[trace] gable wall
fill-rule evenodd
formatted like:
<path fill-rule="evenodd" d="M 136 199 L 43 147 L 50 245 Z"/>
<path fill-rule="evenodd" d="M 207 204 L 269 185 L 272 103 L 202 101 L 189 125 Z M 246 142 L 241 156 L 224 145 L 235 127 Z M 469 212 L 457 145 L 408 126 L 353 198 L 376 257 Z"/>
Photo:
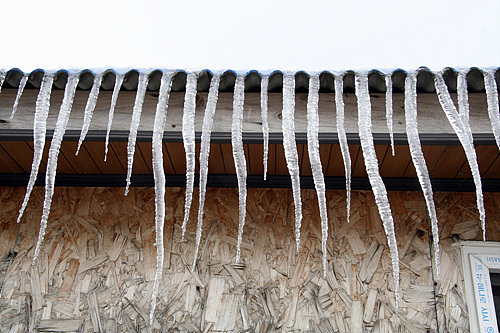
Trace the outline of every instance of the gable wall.
<path fill-rule="evenodd" d="M 402 299 L 399 314 L 395 314 L 395 300 L 390 257 L 382 224 L 371 192 L 357 191 L 353 193 L 351 222 L 346 222 L 345 191 L 327 191 L 329 226 L 327 279 L 322 277 L 321 230 L 315 190 L 301 190 L 304 212 L 301 252 L 295 253 L 292 191 L 287 189 L 249 189 L 245 231 L 243 236 L 242 265 L 235 265 L 238 212 L 237 189 L 208 189 L 203 234 L 200 251 L 201 259 L 194 271 L 190 269 L 194 252 L 198 193 L 196 189 L 185 243 L 180 240 L 184 205 L 184 188 L 166 188 L 167 220 L 165 226 L 165 266 L 156 313 L 155 328 L 160 331 L 177 328 L 181 331 L 238 331 L 251 328 L 258 332 L 300 330 L 320 332 L 345 332 L 363 329 L 372 332 L 392 332 L 398 330 L 416 332 L 436 329 L 436 300 L 440 331 L 462 332 L 468 325 L 459 247 L 452 246 L 460 239 L 481 239 L 474 193 L 435 193 L 441 235 L 441 280 L 437 282 L 435 298 L 424 201 L 420 192 L 389 192 L 400 252 Z M 83 325 L 83 332 L 124 330 L 133 331 L 135 327 L 145 328 L 148 320 L 156 260 L 154 217 L 154 190 L 150 188 L 132 188 L 128 197 L 123 197 L 123 188 L 56 188 L 46 236 L 39 259 L 31 266 L 43 201 L 43 188 L 36 188 L 24 216 L 14 257 L 7 257 L 17 237 L 19 225 L 15 223 L 25 188 L 0 188 L 0 235 L 1 275 L 6 277 L 0 302 L 0 323 L 3 331 L 17 331 L 61 325 L 60 319 L 74 319 L 63 323 L 64 327 Z M 485 193 L 488 240 L 500 241 L 499 194 Z"/>

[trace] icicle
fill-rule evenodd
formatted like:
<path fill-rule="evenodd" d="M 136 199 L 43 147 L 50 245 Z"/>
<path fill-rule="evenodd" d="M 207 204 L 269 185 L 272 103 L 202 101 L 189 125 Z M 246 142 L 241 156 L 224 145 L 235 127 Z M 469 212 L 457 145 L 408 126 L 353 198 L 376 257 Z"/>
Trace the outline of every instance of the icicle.
<path fill-rule="evenodd" d="M 54 189 L 57 166 L 58 155 L 69 118 L 76 89 L 79 79 L 79 72 L 68 76 L 63 99 L 60 109 L 49 152 L 46 171 L 45 188 L 45 195 L 38 239 L 35 249 L 33 260 L 33 263 L 38 256 L 44 237 L 51 205 Z"/>
<path fill-rule="evenodd" d="M 268 89 L 269 75 L 263 75 L 261 81 L 261 95 L 260 93 L 261 101 L 261 116 L 262 120 L 263 142 L 263 156 L 264 176 L 264 180 L 267 180 L 268 160 L 269 133 L 268 116 Z"/>
<path fill-rule="evenodd" d="M 19 84 L 18 90 L 15 101 L 13 105 L 12 113 L 11 114 L 10 119 L 13 119 L 14 116 L 17 111 L 18 106 L 20 98 L 22 95 L 29 76 L 28 74 L 24 74 Z"/>
<path fill-rule="evenodd" d="M 296 237 L 297 251 L 300 251 L 300 234 L 302 215 L 302 208 L 300 186 L 300 179 L 298 159 L 298 155 L 296 146 L 295 135 L 294 115 L 295 107 L 295 78 L 293 74 L 285 74 L 283 80 L 283 101 L 282 122 L 283 142 L 286 161 L 289 173 L 291 177 L 293 194 L 295 209 L 295 233 Z"/>
<path fill-rule="evenodd" d="M 242 137 L 243 116 L 244 100 L 244 75 L 238 75 L 236 79 L 234 90 L 232 126 L 231 136 L 233 157 L 235 165 L 238 182 L 239 196 L 239 221 L 237 247 L 236 263 L 238 263 L 240 259 L 242 238 L 246 215 L 246 203 L 247 191 L 246 182 L 247 176 L 246 161 L 244 153 Z"/>
<path fill-rule="evenodd" d="M 153 324 L 154 315 L 159 286 L 162 277 L 164 258 L 164 238 L 165 202 L 165 176 L 163 162 L 163 154 L 162 150 L 164 130 L 168 104 L 168 100 L 172 81 L 173 73 L 168 72 L 164 72 L 162 76 L 154 123 L 152 142 L 152 153 L 153 173 L 155 185 L 155 218 L 156 238 L 157 258 L 155 278 L 153 287 L 152 298 L 152 302 L 150 310 L 150 325 Z"/>
<path fill-rule="evenodd" d="M 182 134 L 186 158 L 186 191 L 185 196 L 184 219 L 182 225 L 182 238 L 184 241 L 184 236 L 186 231 L 187 223 L 189 219 L 194 186 L 195 166 L 195 130 L 194 126 L 195 120 L 196 98 L 197 90 L 197 73 L 188 73 L 187 78 L 186 89 L 182 125 Z"/>
<path fill-rule="evenodd" d="M 3 85 L 4 80 L 6 75 L 5 72 L 0 70 L 0 91 L 1 93 L 1 89 Z"/>
<path fill-rule="evenodd" d="M 81 146 L 85 138 L 89 128 L 98 97 L 102 79 L 102 74 L 96 74 L 94 78 L 93 85 L 90 92 L 85 109 L 84 113 L 84 117 L 83 124 L 76 153 L 75 155 L 78 155 Z"/>
<path fill-rule="evenodd" d="M 200 162 L 200 172 L 199 195 L 199 204 L 196 237 L 195 253 L 193 263 L 193 267 L 194 269 L 198 256 L 198 252 L 202 234 L 203 218 L 208 172 L 208 168 L 210 148 L 210 139 L 214 116 L 218 99 L 218 93 L 220 81 L 220 74 L 215 74 L 212 78 L 207 101 L 203 122 L 203 126 L 201 139 Z"/>
<path fill-rule="evenodd" d="M 439 101 L 449 121 L 464 149 L 464 151 L 468 161 L 476 188 L 476 197 L 479 214 L 483 232 L 483 240 L 485 240 L 485 212 L 481 181 L 478 163 L 476 153 L 471 135 L 467 134 L 471 131 L 468 124 L 464 124 L 461 117 L 458 113 L 449 93 L 448 89 L 441 74 L 436 72 L 434 76 L 435 85 Z"/>
<path fill-rule="evenodd" d="M 438 223 L 433 194 L 429 173 L 426 164 L 421 145 L 418 131 L 417 116 L 417 82 L 416 73 L 408 73 L 405 83 L 405 108 L 406 130 L 412 160 L 422 189 L 431 223 L 433 236 L 435 265 L 437 273 L 437 279 L 439 279 L 440 270 L 439 259 L 439 236 Z"/>
<path fill-rule="evenodd" d="M 490 71 L 483 71 L 488 108 L 488 112 L 492 127 L 496 142 L 499 149 L 500 149 L 500 120 L 499 105 L 497 85 L 495 79 L 495 71 L 494 70 Z"/>
<path fill-rule="evenodd" d="M 468 136 L 470 141 L 473 142 L 473 138 L 472 133 L 469 122 L 469 109 L 468 94 L 467 87 L 466 72 L 460 71 L 457 78 L 457 90 L 458 108 L 459 114 L 463 123 Z"/>
<path fill-rule="evenodd" d="M 34 147 L 34 154 L 30 176 L 25 196 L 17 220 L 19 224 L 25 210 L 38 175 L 39 168 L 42 157 L 46 139 L 46 122 L 50 107 L 50 98 L 54 77 L 53 73 L 45 73 L 40 88 L 36 103 L 33 129 Z"/>
<path fill-rule="evenodd" d="M 350 220 L 351 184 L 351 160 L 350 155 L 344 123 L 344 112 L 343 89 L 343 76 L 338 74 L 335 78 L 335 95 L 336 113 L 337 127 L 338 137 L 345 168 L 346 182 L 346 192 L 347 214 L 347 222 L 351 221 Z"/>
<path fill-rule="evenodd" d="M 375 151 L 372 133 L 371 112 L 371 108 L 370 97 L 368 87 L 368 76 L 365 74 L 356 74 L 355 81 L 355 91 L 358 101 L 358 117 L 359 135 L 367 173 L 375 198 L 375 199 L 386 234 L 391 256 L 395 290 L 396 308 L 399 307 L 400 294 L 399 275 L 399 258 L 397 245 L 394 228 L 394 223 L 385 186 L 379 173 L 377 157 Z"/>
<path fill-rule="evenodd" d="M 327 250 L 328 228 L 328 224 L 327 209 L 325 191 L 326 190 L 319 150 L 319 138 L 318 140 L 319 124 L 318 106 L 319 98 L 319 75 L 310 76 L 309 85 L 309 89 L 307 109 L 307 128 L 308 152 L 315 186 L 317 194 L 321 221 L 322 237 L 323 267 L 323 275 L 326 279 L 327 263 Z"/>
<path fill-rule="evenodd" d="M 111 104 L 109 112 L 107 130 L 105 144 L 105 154 L 104 161 L 106 161 L 107 157 L 108 150 L 109 138 L 111 128 L 116 104 L 119 92 L 123 82 L 124 76 L 123 74 L 116 74 L 114 89 L 112 95 Z"/>
<path fill-rule="evenodd" d="M 133 162 L 134 157 L 137 132 L 139 125 L 142 111 L 142 107 L 145 95 L 148 82 L 148 78 L 149 74 L 145 73 L 140 73 L 139 78 L 137 90 L 133 111 L 131 122 L 127 148 L 128 162 L 127 176 L 126 183 L 125 195 L 128 194 L 131 181 L 130 180 L 132 172 Z"/>
<path fill-rule="evenodd" d="M 385 77 L 386 89 L 386 116 L 387 126 L 389 131 L 390 137 L 391 142 L 392 156 L 395 156 L 394 138 L 393 131 L 393 101 L 392 97 L 393 91 L 392 76 L 392 72 L 391 74 L 387 74 Z"/>

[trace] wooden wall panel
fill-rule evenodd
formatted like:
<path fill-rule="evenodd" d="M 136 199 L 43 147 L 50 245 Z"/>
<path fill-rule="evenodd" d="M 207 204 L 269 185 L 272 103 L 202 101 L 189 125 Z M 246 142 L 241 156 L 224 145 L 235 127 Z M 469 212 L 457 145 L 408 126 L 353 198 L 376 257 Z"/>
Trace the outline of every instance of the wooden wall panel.
<path fill-rule="evenodd" d="M 136 151 L 135 149 L 133 168 L 132 166 L 133 173 L 140 174 L 150 174 L 151 172 L 148 167 L 139 149 L 136 144 Z M 127 160 L 127 142 L 109 142 L 113 150 L 117 157 L 121 162 L 126 171 L 128 167 Z M 108 155 L 112 152 L 108 151 Z"/>
<path fill-rule="evenodd" d="M 60 154 L 58 157 L 57 168 L 57 173 L 66 174 L 74 174 L 75 172 L 74 168 L 73 167 L 64 154 Z M 48 159 L 49 150 L 50 148 L 51 142 L 46 142 L 44 146 L 44 150 L 42 155 L 43 169 L 42 167 L 42 163 L 40 166 L 39 173 L 43 173 L 46 172 L 46 167 Z"/>
<path fill-rule="evenodd" d="M 481 176 L 485 175 L 499 155 L 499 150 L 497 146 L 476 146 L 475 148 L 478 161 L 479 168 Z M 457 178 L 472 178 L 471 170 L 468 162 L 463 165 L 462 169 L 458 172 Z"/>
<path fill-rule="evenodd" d="M 144 161 L 148 169 L 151 174 L 153 173 L 152 158 L 152 143 L 150 142 L 138 142 L 136 145 L 136 149 L 139 150 L 138 152 Z M 165 158 L 164 160 L 164 165 L 165 163 Z"/>
<path fill-rule="evenodd" d="M 430 175 L 435 178 L 455 178 L 462 167 L 465 162 L 466 164 L 466 158 L 462 146 L 454 145 L 449 145 L 451 146 L 446 146 L 446 148 L 443 152 L 439 160 Z"/>
<path fill-rule="evenodd" d="M 226 174 L 223 155 L 222 154 L 221 144 L 217 143 L 213 143 L 210 145 L 209 166 L 209 174 Z"/>
<path fill-rule="evenodd" d="M 276 167 L 276 175 L 289 175 L 288 169 L 287 167 L 285 155 L 284 150 L 284 146 L 281 144 L 275 144 L 276 150 L 275 149 L 276 157 L 276 161 L 275 159 Z"/>
<path fill-rule="evenodd" d="M 58 174 L 125 174 L 127 166 L 126 142 L 111 142 L 109 146 L 108 162 L 104 163 L 104 143 L 93 141 L 83 142 L 79 156 L 75 156 L 77 141 L 63 141 L 58 161 Z M 462 147 L 458 145 L 441 146 L 433 145 L 423 145 L 422 149 L 431 178 L 471 178 L 471 173 Z M 392 156 L 390 145 L 376 145 L 375 147 L 382 177 L 394 177 L 417 178 L 408 145 L 396 145 L 396 155 Z M 3 173 L 30 173 L 34 146 L 32 141 L 2 141 L 3 153 L 9 158 L 4 161 Z M 231 143 L 211 144 L 209 174 L 235 174 Z M 338 144 L 320 144 L 320 156 L 324 174 L 328 177 L 345 177 L 343 158 Z M 181 175 L 185 173 L 185 154 L 183 142 L 164 142 L 163 147 L 165 173 Z M 482 178 L 500 178 L 500 170 L 496 161 L 500 155 L 495 145 L 478 145 L 476 150 Z M 142 174 L 152 174 L 152 157 L 151 142 L 137 142 L 133 173 Z M 289 175 L 282 144 L 269 144 L 268 175 Z M 253 143 L 244 145 L 247 167 L 249 175 L 263 175 L 263 145 Z M 367 177 L 360 144 L 351 144 L 349 147 L 353 177 Z M 307 177 L 312 175 L 307 144 L 297 144 L 300 174 Z M 44 173 L 50 146 L 50 140 L 45 145 L 42 162 L 40 166 L 40 173 Z M 200 144 L 196 143 L 196 173 L 199 173 L 199 160 Z"/>
<path fill-rule="evenodd" d="M 353 171 L 352 176 L 355 177 L 367 177 L 366 168 L 364 161 L 364 159 L 361 147 L 358 151 L 355 162 L 353 165 Z M 378 162 L 379 167 L 379 169 L 382 164 L 385 155 L 389 146 L 387 145 L 375 145 L 375 150 Z M 352 155 L 351 158 L 353 158 Z"/>
<path fill-rule="evenodd" d="M 489 178 L 500 179 L 500 158 L 496 158 L 495 160 L 490 167 L 485 173 L 484 176 L 485 178 Z"/>
<path fill-rule="evenodd" d="M 78 143 L 79 142 L 73 141 L 63 141 L 59 154 L 60 158 L 66 158 L 71 165 L 74 170 L 74 173 L 81 174 L 102 174 L 93 159 L 83 145 L 80 150 L 78 155 L 75 155 Z"/>
<path fill-rule="evenodd" d="M 193 217 L 188 226 L 185 242 L 180 239 L 184 202 L 184 190 L 177 188 L 166 188 L 165 263 L 153 328 L 162 331 L 202 331 L 207 327 L 229 332 L 240 332 L 246 328 L 262 333 L 262 327 L 274 327 L 279 331 L 307 332 L 326 329 L 330 332 L 350 332 L 353 326 L 364 332 L 406 332 L 417 333 L 436 330 L 438 317 L 440 329 L 454 333 L 468 329 L 468 316 L 459 246 L 454 245 L 459 240 L 481 239 L 474 193 L 436 193 L 435 200 L 440 223 L 441 245 L 441 280 L 433 279 L 424 200 L 418 192 L 388 192 L 398 240 L 401 269 L 401 299 L 399 313 L 396 313 L 390 259 L 385 233 L 371 192 L 353 191 L 351 222 L 346 223 L 345 191 L 327 191 L 329 222 L 327 278 L 322 275 L 321 230 L 315 190 L 302 190 L 304 217 L 301 232 L 301 251 L 296 253 L 293 225 L 293 201 L 291 190 L 249 189 L 246 227 L 243 235 L 241 263 L 235 264 L 238 206 L 236 189 L 208 189 L 199 263 L 192 269 L 196 224 Z M 2 187 L 0 191 L 0 257 L 5 258 L 15 245 L 11 264 L 0 270 L 4 278 L 0 327 L 5 332 L 43 331 L 47 327 L 61 327 L 82 332 L 95 332 L 100 324 L 113 331 L 147 331 L 156 257 L 154 242 L 154 192 L 152 188 L 131 188 L 129 196 L 123 197 L 123 188 L 56 188 L 46 235 L 40 255 L 33 266 L 33 247 L 37 238 L 44 192 L 43 188 L 35 188 L 21 225 L 14 222 L 26 189 Z M 487 240 L 500 241 L 500 195 L 486 193 Z M 192 212 L 194 218 L 198 203 L 195 194 Z M 436 318 L 434 302 L 440 310 Z"/>
<path fill-rule="evenodd" d="M 271 175 L 276 175 L 276 145 L 274 144 L 269 144 L 269 148 L 268 165 L 268 174 Z"/>
<path fill-rule="evenodd" d="M 226 172 L 226 174 L 234 174 L 236 173 L 233 156 L 232 153 L 232 145 L 230 144 L 221 144 L 221 148 L 223 159 L 224 164 Z"/>
<path fill-rule="evenodd" d="M 23 173 L 25 172 L 8 153 L 1 145 L 0 148 L 0 172 L 7 173 L 5 172 L 19 173 Z"/>
<path fill-rule="evenodd" d="M 432 173 L 436 167 L 436 165 L 444 151 L 447 146 L 423 145 L 422 149 L 424 156 L 428 169 L 430 176 Z M 414 167 L 412 162 L 405 174 L 405 177 L 411 178 L 415 178 L 417 177 L 415 168 Z"/>
<path fill-rule="evenodd" d="M 169 155 L 174 169 L 175 169 L 176 174 L 185 174 L 186 170 L 186 161 L 184 148 L 182 143 L 169 143 L 165 145 L 167 149 Z"/>
<path fill-rule="evenodd" d="M 341 152 L 340 145 L 332 145 L 332 147 L 327 164 L 327 168 L 326 176 L 331 176 L 340 177 L 345 176 L 345 172 L 343 158 Z M 350 150 L 349 148 L 351 159 L 352 159 L 353 154 L 357 154 L 357 150 L 359 149 L 359 145 L 354 146 L 350 146 Z M 352 164 L 354 163 L 352 160 L 351 169 L 352 171 Z"/>
<path fill-rule="evenodd" d="M 328 171 L 329 163 L 330 156 L 333 149 L 333 145 L 329 144 L 320 144 L 319 148 L 320 152 L 320 156 L 322 167 L 323 174 L 326 175 Z"/>
<path fill-rule="evenodd" d="M 32 164 L 33 157 L 33 153 L 30 147 L 26 141 L 2 141 L 0 145 L 11 157 L 19 166 L 26 173 L 30 173 Z"/>
<path fill-rule="evenodd" d="M 303 176 L 312 176 L 312 171 L 309 158 L 308 149 L 308 145 L 304 144 L 299 144 L 297 145 L 299 160 L 299 165 L 300 175 Z"/>
<path fill-rule="evenodd" d="M 264 171 L 263 159 L 264 149 L 264 148 L 262 144 L 246 144 L 249 159 L 249 163 L 251 171 L 251 174 L 256 175 L 263 175 Z M 269 167 L 269 156 L 268 157 L 268 169 Z M 268 154 L 269 155 L 269 151 Z"/>
<path fill-rule="evenodd" d="M 200 163 L 199 159 L 201 147 L 201 145 L 200 143 L 196 143 L 195 146 L 195 173 L 198 174 L 199 174 L 200 170 Z"/>
<path fill-rule="evenodd" d="M 94 162 L 98 165 L 99 169 L 102 174 L 122 174 L 126 172 L 119 160 L 117 158 L 113 150 L 108 145 L 108 152 L 106 161 L 104 162 L 105 146 L 104 142 L 87 141 L 83 143 L 81 150 L 84 149 L 91 155 Z"/>
<path fill-rule="evenodd" d="M 389 144 L 383 162 L 380 168 L 380 173 L 382 177 L 403 177 L 409 164 L 412 163 L 409 146 L 405 145 L 394 145 L 395 152 L 395 156 L 392 155 L 392 150 Z"/>

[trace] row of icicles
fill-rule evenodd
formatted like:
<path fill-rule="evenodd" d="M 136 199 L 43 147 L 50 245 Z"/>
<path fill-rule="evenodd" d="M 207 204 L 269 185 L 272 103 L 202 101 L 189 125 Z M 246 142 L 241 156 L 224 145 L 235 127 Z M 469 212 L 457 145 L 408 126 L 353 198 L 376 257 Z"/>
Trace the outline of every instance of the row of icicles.
<path fill-rule="evenodd" d="M 379 172 L 372 134 L 371 109 L 367 72 L 357 72 L 355 76 L 355 92 L 358 102 L 358 123 L 361 146 L 369 179 L 382 222 L 386 233 L 391 256 L 395 289 L 396 307 L 400 298 L 399 275 L 399 260 L 393 220 L 385 186 Z M 162 142 L 172 80 L 177 72 L 165 70 L 162 75 L 152 137 L 153 174 L 155 185 L 155 214 L 157 260 L 150 315 L 151 324 L 154 315 L 158 290 L 162 275 L 164 256 L 163 232 L 165 216 L 165 176 L 163 164 Z M 457 78 L 458 111 L 451 98 L 441 72 L 434 73 L 434 83 L 441 106 L 464 149 L 475 182 L 477 202 L 484 239 L 485 235 L 485 213 L 480 174 L 469 121 L 469 109 L 466 77 L 467 71 L 460 71 Z M 405 84 L 405 106 L 406 132 L 411 155 L 423 193 L 432 227 L 436 271 L 439 278 L 439 241 L 438 224 L 431 183 L 420 142 L 417 121 L 417 70 L 407 72 Z M 319 96 L 319 73 L 310 73 L 307 108 L 307 134 L 308 152 L 318 199 L 322 233 L 323 272 L 326 276 L 328 223 L 324 178 L 319 152 L 318 132 L 319 128 L 318 106 Z M 295 72 L 286 72 L 283 78 L 283 102 L 282 123 L 283 141 L 286 161 L 292 183 L 295 212 L 295 231 L 297 252 L 300 248 L 300 234 L 302 214 L 298 157 L 295 139 L 294 117 L 295 105 Z M 245 222 L 247 189 L 246 184 L 247 171 L 242 138 L 245 75 L 240 73 L 236 77 L 234 92 L 231 137 L 233 156 L 236 168 L 239 192 L 239 223 L 235 263 L 240 261 L 242 236 Z M 45 232 L 53 194 L 59 151 L 71 110 L 76 88 L 79 80 L 79 72 L 71 72 L 68 78 L 49 152 L 43 210 L 39 235 L 33 260 L 38 256 Z M 186 188 L 184 217 L 182 225 L 182 239 L 185 234 L 193 195 L 195 168 L 195 115 L 198 72 L 190 72 L 187 77 L 182 126 L 182 133 L 186 157 Z M 211 131 L 216 110 L 221 72 L 212 75 L 204 116 L 201 140 L 199 190 L 199 206 L 193 267 L 195 267 L 202 233 L 204 204 L 206 192 Z M 26 195 L 19 213 L 18 223 L 22 217 L 37 177 L 46 138 L 46 125 L 54 76 L 54 72 L 45 72 L 37 99 L 34 120 L 34 157 Z M 347 222 L 350 215 L 351 178 L 351 162 L 344 124 L 343 77 L 342 73 L 334 76 L 337 131 L 345 168 L 347 200 Z M 125 196 L 129 190 L 137 132 L 140 121 L 143 102 L 148 82 L 149 72 L 140 72 L 127 146 L 128 162 Z M 500 119 L 497 87 L 493 71 L 483 71 L 487 98 L 488 112 L 496 142 L 500 149 Z M 269 75 L 263 75 L 261 81 L 261 110 L 264 147 L 264 179 L 266 179 L 269 135 L 268 118 L 268 89 Z M 103 73 L 96 73 L 85 109 L 83 124 L 76 154 L 87 134 L 99 93 Z M 386 116 L 393 156 L 394 148 L 392 117 L 392 73 L 386 73 Z M 105 161 L 108 151 L 109 136 L 118 95 L 124 78 L 124 74 L 117 74 L 110 106 L 105 147 Z M 28 77 L 25 73 L 20 82 L 11 117 L 15 115 L 18 104 Z M 0 89 L 4 78 L 0 75 Z"/>

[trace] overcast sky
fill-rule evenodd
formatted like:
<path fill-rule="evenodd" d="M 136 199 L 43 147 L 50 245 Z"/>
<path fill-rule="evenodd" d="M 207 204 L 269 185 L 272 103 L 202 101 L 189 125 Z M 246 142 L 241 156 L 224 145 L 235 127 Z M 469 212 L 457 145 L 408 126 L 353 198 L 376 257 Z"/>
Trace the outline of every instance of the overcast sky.
<path fill-rule="evenodd" d="M 169 1 L 27 1 L 0 0 L 2 29 L 0 33 L 0 68 L 19 68 L 25 71 L 40 68 L 146 67 L 228 69 L 310 69 L 407 68 L 425 66 L 438 70 L 448 66 L 500 66 L 500 0 L 453 1 L 435 0 L 362 1 L 358 0 L 326 1 L 189 0 Z"/>

